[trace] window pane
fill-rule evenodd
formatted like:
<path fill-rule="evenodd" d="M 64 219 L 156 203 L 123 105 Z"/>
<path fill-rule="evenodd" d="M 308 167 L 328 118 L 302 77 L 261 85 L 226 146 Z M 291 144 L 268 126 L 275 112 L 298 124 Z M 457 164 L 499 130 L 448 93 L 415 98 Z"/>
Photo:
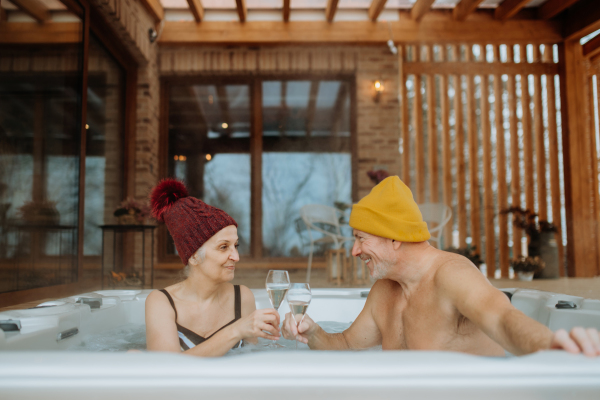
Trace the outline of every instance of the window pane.
<path fill-rule="evenodd" d="M 299 256 L 308 254 L 308 243 L 303 243 L 297 229 L 296 221 L 300 216 L 299 212 L 301 207 L 308 204 L 322 204 L 334 207 L 336 203 L 351 203 L 350 103 L 348 83 L 344 81 L 311 80 L 307 81 L 267 81 L 263 83 L 263 154 L 262 159 L 263 255 L 268 256 Z"/>
<path fill-rule="evenodd" d="M 250 247 L 250 98 L 248 85 L 178 85 L 170 87 L 169 98 L 169 148 L 168 167 L 169 175 L 185 181 L 191 195 L 227 212 L 238 222 L 239 249 L 241 254 L 249 254 Z M 169 237 L 167 253 L 173 254 L 176 252 L 172 241 Z"/>
<path fill-rule="evenodd" d="M 4 292 L 77 282 L 77 243 L 81 115 L 81 44 L 37 45 L 0 46 L 0 64 L 6 66 L 0 74 L 0 292 Z"/>

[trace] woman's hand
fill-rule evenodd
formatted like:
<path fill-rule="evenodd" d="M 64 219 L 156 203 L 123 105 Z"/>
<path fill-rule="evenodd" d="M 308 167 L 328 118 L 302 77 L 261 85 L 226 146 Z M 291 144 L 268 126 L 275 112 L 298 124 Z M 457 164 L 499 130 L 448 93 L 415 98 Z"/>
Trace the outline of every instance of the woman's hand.
<path fill-rule="evenodd" d="M 296 322 L 295 318 L 290 314 L 292 313 L 287 313 L 285 317 L 284 323 L 282 328 L 283 338 L 290 340 L 296 340 L 302 343 L 308 344 L 309 337 L 312 333 L 317 325 L 308 315 L 305 315 L 304 318 L 298 327 L 296 327 Z"/>
<path fill-rule="evenodd" d="M 278 312 L 272 308 L 256 310 L 246 317 L 242 318 L 235 323 L 234 326 L 237 330 L 239 339 L 243 339 L 259 337 L 271 340 L 278 340 L 280 337 L 280 333 L 279 326 L 280 320 Z M 270 332 L 268 334 L 264 332 Z"/>

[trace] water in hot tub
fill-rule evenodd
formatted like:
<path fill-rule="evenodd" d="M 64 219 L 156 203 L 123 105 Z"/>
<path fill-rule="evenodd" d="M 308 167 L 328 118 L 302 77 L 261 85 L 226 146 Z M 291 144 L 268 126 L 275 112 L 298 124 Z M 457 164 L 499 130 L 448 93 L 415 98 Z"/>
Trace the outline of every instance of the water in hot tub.
<path fill-rule="evenodd" d="M 146 350 L 146 333 L 144 324 L 127 324 L 117 328 L 104 331 L 97 334 L 89 335 L 78 345 L 70 349 L 75 351 L 110 352 L 119 352 L 131 350 Z M 343 331 L 351 325 L 351 322 L 345 323 L 329 321 L 322 321 L 317 323 L 327 332 L 332 333 L 338 333 Z M 242 348 L 231 350 L 228 355 L 240 354 L 252 352 L 269 350 L 263 346 L 270 341 L 260 338 L 258 345 L 246 345 Z M 278 343 L 285 347 L 280 350 L 295 350 L 295 342 L 281 338 Z M 309 347 L 302 343 L 298 343 L 298 350 L 305 350 Z"/>

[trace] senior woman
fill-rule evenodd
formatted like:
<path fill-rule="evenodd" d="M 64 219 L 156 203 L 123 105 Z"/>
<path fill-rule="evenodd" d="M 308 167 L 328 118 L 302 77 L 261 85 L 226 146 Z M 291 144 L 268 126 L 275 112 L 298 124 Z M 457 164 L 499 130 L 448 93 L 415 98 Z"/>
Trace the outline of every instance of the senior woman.
<path fill-rule="evenodd" d="M 247 287 L 229 283 L 234 278 L 235 264 L 239 260 L 237 226 L 235 220 L 225 212 L 189 195 L 183 183 L 173 179 L 166 179 L 159 183 L 151 193 L 152 216 L 161 222 L 165 222 L 188 274 L 185 280 L 161 290 L 151 292 L 146 301 L 146 334 L 148 350 L 176 352 L 199 356 L 222 356 L 231 349 L 240 346 L 245 340 L 255 343 L 258 337 L 269 339 L 279 339 L 279 314 L 273 309 L 256 310 L 254 296 Z"/>

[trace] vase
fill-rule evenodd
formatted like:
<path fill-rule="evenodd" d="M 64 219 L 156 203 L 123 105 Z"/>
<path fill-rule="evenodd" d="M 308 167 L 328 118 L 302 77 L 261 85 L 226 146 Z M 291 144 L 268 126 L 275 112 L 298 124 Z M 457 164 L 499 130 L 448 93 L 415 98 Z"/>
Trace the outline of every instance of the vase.
<path fill-rule="evenodd" d="M 539 279 L 555 279 L 559 278 L 559 265 L 558 248 L 556 240 L 556 234 L 553 232 L 543 232 L 540 236 L 539 244 L 538 248 L 539 256 L 545 264 L 545 268 L 535 274 L 534 278 Z"/>
<path fill-rule="evenodd" d="M 534 276 L 534 272 L 522 272 L 518 271 L 517 274 L 518 280 L 523 281 L 532 281 Z"/>

